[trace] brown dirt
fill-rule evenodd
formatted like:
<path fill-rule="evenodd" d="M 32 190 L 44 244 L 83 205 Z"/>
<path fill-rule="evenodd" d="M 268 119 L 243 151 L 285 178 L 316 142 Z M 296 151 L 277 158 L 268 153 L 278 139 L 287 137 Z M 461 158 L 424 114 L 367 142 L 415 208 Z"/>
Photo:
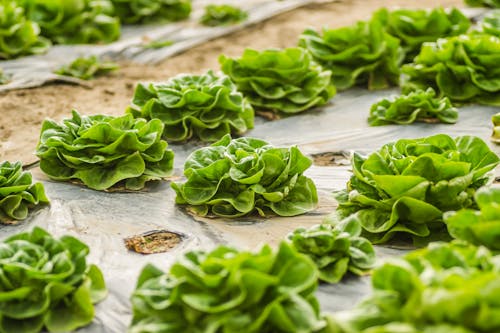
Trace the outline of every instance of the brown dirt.
<path fill-rule="evenodd" d="M 159 65 L 149 66 L 134 64 L 123 64 L 118 72 L 110 76 L 92 81 L 92 88 L 59 84 L 53 84 L 38 88 L 14 91 L 0 95 L 0 109 L 2 113 L 0 120 L 0 160 L 20 160 L 27 164 L 34 162 L 36 158 L 33 154 L 37 142 L 41 124 L 46 117 L 58 121 L 69 116 L 69 112 L 73 108 L 84 114 L 102 114 L 121 115 L 131 99 L 136 81 L 161 81 L 182 72 L 200 73 L 208 69 L 218 70 L 218 56 L 223 53 L 230 56 L 239 56 L 246 47 L 261 49 L 272 47 L 288 47 L 296 45 L 298 36 L 306 27 L 338 27 L 351 24 L 357 20 L 368 18 L 374 10 L 383 6 L 390 7 L 398 7 L 429 8 L 437 6 L 452 6 L 463 7 L 463 0 L 345 0 L 337 2 L 310 5 L 281 15 L 240 32 L 203 44 L 175 57 L 166 60 Z"/>

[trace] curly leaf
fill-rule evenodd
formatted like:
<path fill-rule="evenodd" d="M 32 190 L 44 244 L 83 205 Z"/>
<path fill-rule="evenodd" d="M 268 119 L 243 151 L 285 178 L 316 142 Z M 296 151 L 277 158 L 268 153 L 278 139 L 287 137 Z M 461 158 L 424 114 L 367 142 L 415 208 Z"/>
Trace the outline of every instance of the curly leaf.
<path fill-rule="evenodd" d="M 191 0 L 111 0 L 114 6 L 117 15 L 123 23 L 130 24 L 139 24 L 160 21 L 172 22 L 182 20 L 188 18 L 191 12 Z"/>
<path fill-rule="evenodd" d="M 448 98 L 444 97 L 440 99 L 435 97 L 435 92 L 431 87 L 425 91 L 421 90 L 417 90 L 404 95 L 394 96 L 391 98 L 386 98 L 379 101 L 372 105 L 370 110 L 370 114 L 368 121 L 371 126 L 387 125 L 392 123 L 401 124 L 409 124 L 415 121 L 431 122 L 440 121 L 446 123 L 455 123 L 458 118 L 458 111 L 452 105 Z"/>
<path fill-rule="evenodd" d="M 403 66 L 402 71 L 406 76 L 403 86 L 403 93 L 419 89 L 434 88 L 440 96 L 445 96 L 454 102 L 473 102 L 490 105 L 500 105 L 500 71 L 497 64 L 500 60 L 500 39 L 489 35 L 470 34 L 472 35 L 463 35 L 446 39 L 440 39 L 436 42 L 424 44 L 414 62 Z"/>
<path fill-rule="evenodd" d="M 314 294 L 317 283 L 317 272 L 315 266 L 307 256 L 302 255 L 286 243 L 282 242 L 277 252 L 266 246 L 256 253 L 240 252 L 231 248 L 221 246 L 208 253 L 199 251 L 187 253 L 183 259 L 173 265 L 168 276 L 150 264 L 143 269 L 136 289 L 132 296 L 133 317 L 129 333 L 174 332 L 260 332 L 264 333 L 277 332 L 291 332 L 312 333 L 322 328 L 325 324 L 319 315 L 319 309 Z"/>
<path fill-rule="evenodd" d="M 65 180 L 78 179 L 90 188 L 98 190 L 105 190 L 123 181 L 126 189 L 137 190 L 142 189 L 147 181 L 160 179 L 169 176 L 173 169 L 173 152 L 167 148 L 167 142 L 162 140 L 163 124 L 158 119 L 147 122 L 143 119 L 135 119 L 130 115 L 115 117 L 99 115 L 93 116 L 82 116 L 73 110 L 72 119 L 65 119 L 61 125 L 49 120 L 44 121 L 36 153 L 40 160 L 40 168 L 51 178 L 57 180 Z"/>
<path fill-rule="evenodd" d="M 300 36 L 299 45 L 310 51 L 314 59 L 327 69 L 331 70 L 333 82 L 339 89 L 346 89 L 356 85 L 367 85 L 369 89 L 382 89 L 399 83 L 399 68 L 404 56 L 399 40 L 387 33 L 381 21 L 373 18 L 370 22 L 360 21 L 352 26 L 335 29 L 324 29 L 322 34 L 310 29 L 305 30 Z"/>
<path fill-rule="evenodd" d="M 385 243 L 398 234 L 405 234 L 412 237 L 414 241 L 438 238 L 447 239 L 443 221 L 443 212 L 474 206 L 474 192 L 491 179 L 490 171 L 494 169 L 500 160 L 480 138 L 465 136 L 454 139 L 442 133 L 431 137 L 416 139 L 402 139 L 394 143 L 387 144 L 366 158 L 356 154 L 351 161 L 354 173 L 345 190 L 336 194 L 339 206 L 332 219 L 337 219 L 349 216 L 359 221 L 364 230 L 363 235 L 375 243 Z"/>
<path fill-rule="evenodd" d="M 275 49 L 269 49 L 261 52 L 247 48 L 240 58 L 234 59 L 222 55 L 219 59 L 222 71 L 227 74 L 254 107 L 289 113 L 298 113 L 314 107 L 326 104 L 335 94 L 336 90 L 331 81 L 331 71 L 325 70 L 315 62 L 307 51 L 301 48 L 288 48 L 283 50 Z"/>
<path fill-rule="evenodd" d="M 100 270 L 94 265 L 87 266 L 86 257 L 89 251 L 87 246 L 71 236 L 65 236 L 60 239 L 55 239 L 43 229 L 36 227 L 30 232 L 18 234 L 7 239 L 0 245 L 0 269 L 2 273 L 0 299 L 0 332 L 41 332 L 44 327 L 49 332 L 67 332 L 90 324 L 94 316 L 94 304 L 104 298 L 107 292 Z M 92 295 L 99 295 L 95 299 Z"/>
<path fill-rule="evenodd" d="M 43 185 L 40 183 L 33 184 L 31 173 L 23 171 L 21 162 L 12 163 L 5 161 L 0 164 L 0 222 L 5 223 L 11 223 L 12 219 L 17 220 L 22 220 L 27 217 L 29 208 L 39 205 L 50 203 L 45 194 Z"/>
<path fill-rule="evenodd" d="M 231 140 L 231 136 L 227 135 L 209 147 L 202 148 L 195 151 L 189 156 L 184 165 L 184 174 L 188 180 L 184 183 L 172 183 L 172 188 L 177 192 L 176 203 L 193 205 L 200 215 L 212 214 L 225 217 L 237 217 L 257 212 L 262 215 L 266 215 L 270 211 L 281 216 L 293 216 L 305 213 L 312 210 L 316 207 L 318 200 L 316 188 L 312 180 L 304 176 L 303 172 L 311 165 L 311 161 L 300 152 L 297 147 L 285 148 L 275 148 L 264 141 L 252 138 L 242 138 Z"/>

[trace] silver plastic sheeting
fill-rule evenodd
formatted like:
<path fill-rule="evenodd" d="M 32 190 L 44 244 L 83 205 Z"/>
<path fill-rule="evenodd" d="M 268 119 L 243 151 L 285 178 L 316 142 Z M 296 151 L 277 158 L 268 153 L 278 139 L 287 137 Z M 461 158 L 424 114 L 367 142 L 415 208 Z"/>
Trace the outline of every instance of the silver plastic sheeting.
<path fill-rule="evenodd" d="M 44 183 L 52 206 L 37 211 L 27 220 L 15 226 L 0 226 L 0 235 L 2 239 L 15 233 L 30 230 L 35 226 L 40 226 L 57 236 L 68 234 L 74 235 L 89 245 L 91 250 L 88 261 L 99 265 L 103 272 L 111 294 L 96 307 L 96 317 L 93 323 L 78 332 L 93 333 L 124 333 L 131 319 L 131 305 L 129 299 L 141 269 L 147 263 L 152 263 L 166 271 L 172 263 L 187 251 L 195 249 L 210 249 L 219 244 L 228 244 L 243 249 L 255 250 L 265 243 L 275 245 L 296 227 L 303 226 L 307 227 L 321 222 L 327 214 L 333 211 L 336 205 L 331 196 L 332 191 L 344 188 L 350 174 L 348 165 L 322 167 L 313 165 L 306 173 L 316 182 L 320 198 L 318 209 L 305 215 L 289 218 L 246 218 L 234 220 L 193 217 L 174 204 L 175 193 L 166 181 L 149 185 L 145 191 L 134 193 L 110 193 L 94 191 L 77 185 L 48 181 L 39 169 L 32 170 L 36 178 Z M 328 106 L 302 114 L 274 121 L 257 120 L 256 128 L 246 135 L 264 139 L 277 146 L 298 145 L 305 154 L 312 154 L 326 152 L 373 151 L 388 142 L 402 138 L 412 138 L 444 133 L 454 136 L 465 135 L 476 135 L 489 142 L 491 131 L 490 118 L 499 108 L 472 105 L 460 108 L 459 122 L 453 125 L 416 123 L 412 125 L 371 127 L 366 122 L 370 105 L 381 97 L 396 93 L 397 89 L 373 92 L 362 89 L 353 89 L 337 95 Z M 370 292 L 370 277 L 348 277 L 344 282 L 334 285 L 321 285 L 317 294 L 324 311 L 332 312 L 351 308 Z M 176 248 L 167 253 L 148 255 L 142 255 L 126 250 L 123 238 L 157 229 L 179 232 L 186 236 L 183 242 Z M 170 145 L 176 153 L 175 166 L 175 177 L 181 180 L 183 163 L 188 154 L 201 146 L 197 144 Z M 404 254 L 407 250 L 376 246 L 379 259 Z M 500 154 L 500 147 L 490 144 L 495 153 Z"/>
<path fill-rule="evenodd" d="M 248 20 L 236 25 L 216 27 L 206 27 L 197 23 L 203 12 L 205 5 L 218 2 L 210 0 L 194 0 L 192 13 L 189 20 L 174 23 L 164 24 L 133 26 L 122 26 L 122 37 L 116 42 L 105 45 L 58 45 L 51 47 L 47 53 L 43 55 L 29 56 L 7 61 L 0 61 L 0 66 L 11 80 L 8 84 L 0 85 L 0 92 L 17 89 L 37 87 L 49 82 L 60 81 L 85 85 L 85 81 L 69 77 L 54 74 L 53 71 L 79 57 L 94 55 L 112 60 L 129 60 L 140 63 L 154 64 L 209 40 L 226 35 L 267 19 L 279 14 L 314 2 L 314 0 L 288 0 L 284 1 L 268 0 L 259 0 L 235 1 L 231 2 L 249 12 Z M 158 49 L 149 49 L 144 47 L 146 41 L 173 41 L 172 45 Z"/>

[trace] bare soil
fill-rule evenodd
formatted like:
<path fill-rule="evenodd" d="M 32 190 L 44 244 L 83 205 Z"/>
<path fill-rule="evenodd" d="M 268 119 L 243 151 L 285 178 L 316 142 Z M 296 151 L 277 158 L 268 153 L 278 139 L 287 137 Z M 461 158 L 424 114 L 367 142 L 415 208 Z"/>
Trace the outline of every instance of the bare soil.
<path fill-rule="evenodd" d="M 311 5 L 281 15 L 237 33 L 205 43 L 182 54 L 166 60 L 159 65 L 149 66 L 127 63 L 122 63 L 119 71 L 109 76 L 93 80 L 91 88 L 64 84 L 52 84 L 37 88 L 13 91 L 0 95 L 0 160 L 21 161 L 26 165 L 37 161 L 34 153 L 42 121 L 47 117 L 58 121 L 69 116 L 71 109 L 76 109 L 83 114 L 100 114 L 121 115 L 131 100 L 136 82 L 141 81 L 161 81 L 180 73 L 201 73 L 208 69 L 218 70 L 218 55 L 223 54 L 231 56 L 239 56 L 245 48 L 263 49 L 273 47 L 283 48 L 296 45 L 299 34 L 307 27 L 338 27 L 351 24 L 358 20 L 369 18 L 372 12 L 383 6 L 389 7 L 428 8 L 439 6 L 450 7 L 464 7 L 462 0 L 346 0 L 335 2 L 329 2 Z"/>

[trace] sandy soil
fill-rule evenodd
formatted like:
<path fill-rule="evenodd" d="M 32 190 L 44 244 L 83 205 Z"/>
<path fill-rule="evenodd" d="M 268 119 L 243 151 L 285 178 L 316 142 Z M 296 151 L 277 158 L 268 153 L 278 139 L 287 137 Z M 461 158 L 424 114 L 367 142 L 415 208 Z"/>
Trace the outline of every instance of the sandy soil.
<path fill-rule="evenodd" d="M 58 84 L 53 84 L 38 88 L 14 91 L 0 95 L 0 109 L 2 113 L 0 120 L 0 160 L 20 160 L 27 164 L 35 162 L 36 158 L 33 154 L 38 138 L 41 123 L 47 117 L 58 121 L 69 116 L 70 110 L 74 108 L 85 114 L 104 114 L 121 115 L 132 98 L 135 83 L 139 81 L 160 81 L 182 72 L 200 73 L 208 69 L 218 70 L 218 56 L 222 53 L 231 56 L 239 56 L 246 47 L 261 49 L 272 47 L 288 47 L 296 45 L 298 35 L 307 27 L 338 27 L 351 24 L 360 19 L 367 19 L 373 11 L 380 7 L 401 7 L 426 8 L 438 6 L 450 6 L 463 7 L 463 0 L 345 0 L 337 2 L 311 5 L 279 16 L 240 32 L 204 44 L 154 66 L 148 66 L 133 64 L 122 64 L 121 69 L 110 76 L 92 81 L 92 88 Z"/>

